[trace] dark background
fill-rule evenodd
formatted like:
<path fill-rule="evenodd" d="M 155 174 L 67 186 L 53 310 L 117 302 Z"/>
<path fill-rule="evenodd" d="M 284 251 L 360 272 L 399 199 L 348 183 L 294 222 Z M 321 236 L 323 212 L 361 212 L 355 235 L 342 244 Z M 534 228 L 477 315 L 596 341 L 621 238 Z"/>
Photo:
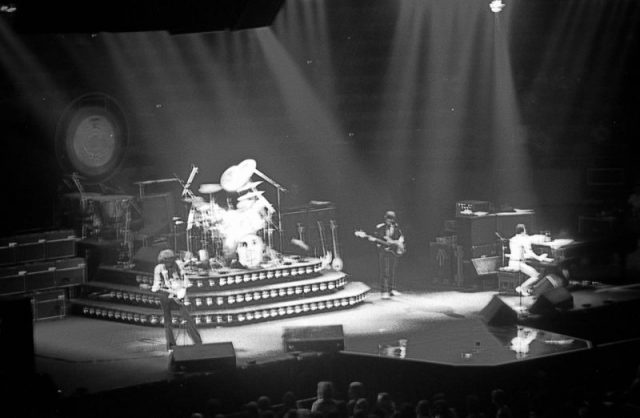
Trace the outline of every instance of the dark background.
<path fill-rule="evenodd" d="M 535 209 L 538 228 L 577 235 L 578 215 L 614 214 L 623 224 L 628 214 L 627 198 L 640 177 L 636 147 L 638 128 L 638 3 L 632 0 L 510 1 L 499 15 L 489 12 L 488 1 L 290 0 L 260 6 L 268 24 L 245 22 L 234 27 L 214 20 L 209 27 L 199 1 L 184 4 L 197 13 L 181 17 L 174 34 L 153 25 L 158 21 L 139 10 L 139 27 L 99 9 L 67 20 L 46 19 L 55 11 L 23 9 L 55 23 L 55 34 L 39 33 L 43 20 L 29 27 L 18 27 L 16 18 L 4 16 L 0 25 L 0 125 L 2 129 L 2 236 L 55 226 L 60 194 L 71 190 L 62 181 L 72 171 L 56 153 L 61 120 L 76 98 L 95 92 L 112 98 L 123 114 L 127 140 L 122 164 L 99 181 L 135 196 L 135 181 L 170 177 L 175 173 L 186 180 L 192 163 L 200 168 L 195 183 L 218 183 L 223 170 L 247 158 L 255 158 L 258 169 L 290 190 L 282 196 L 283 209 L 318 199 L 335 203 L 345 259 L 368 252 L 370 248 L 352 237 L 353 228 L 372 230 L 386 209 L 396 209 L 409 243 L 408 261 L 426 270 L 429 242 L 442 232 L 444 221 L 454 217 L 456 200 L 482 200 Z M 589 179 L 609 180 L 602 167 L 623 174 L 611 184 L 596 185 Z M 113 22 L 124 22 L 126 32 L 111 33 Z M 509 183 L 514 175 L 521 175 L 522 189 Z M 265 184 L 266 197 L 274 203 L 276 193 Z M 499 57 L 506 53 L 507 67 Z M 516 144 L 519 153 L 508 152 Z"/>

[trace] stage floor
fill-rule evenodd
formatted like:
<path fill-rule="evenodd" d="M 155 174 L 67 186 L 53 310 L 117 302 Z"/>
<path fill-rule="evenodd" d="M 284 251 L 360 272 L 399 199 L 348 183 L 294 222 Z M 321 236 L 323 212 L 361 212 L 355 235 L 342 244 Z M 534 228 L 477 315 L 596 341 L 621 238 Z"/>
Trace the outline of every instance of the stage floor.
<path fill-rule="evenodd" d="M 422 361 L 428 361 L 462 365 L 492 365 L 552 354 L 562 351 L 588 348 L 588 342 L 548 332 L 537 332 L 538 336 L 525 355 L 518 354 L 510 347 L 517 331 L 515 325 L 501 328 L 489 327 L 482 322 L 479 313 L 497 292 L 477 292 L 440 291 L 436 292 L 406 292 L 387 300 L 380 299 L 380 293 L 372 292 L 363 305 L 347 310 L 233 327 L 201 329 L 203 343 L 233 342 L 238 367 L 252 363 L 271 362 L 290 358 L 293 354 L 285 352 L 282 335 L 286 327 L 343 325 L 345 352 L 367 355 L 387 355 Z M 74 316 L 58 320 L 42 321 L 34 324 L 35 360 L 37 372 L 49 374 L 62 391 L 63 396 L 68 396 L 79 390 L 91 393 L 170 379 L 169 354 L 165 349 L 164 328 L 139 326 Z M 394 349 L 400 339 L 408 340 L 406 350 L 402 354 Z M 520 302 L 517 297 L 503 297 L 505 303 L 516 307 Z M 190 344 L 189 338 L 183 332 L 178 337 L 178 344 Z"/>

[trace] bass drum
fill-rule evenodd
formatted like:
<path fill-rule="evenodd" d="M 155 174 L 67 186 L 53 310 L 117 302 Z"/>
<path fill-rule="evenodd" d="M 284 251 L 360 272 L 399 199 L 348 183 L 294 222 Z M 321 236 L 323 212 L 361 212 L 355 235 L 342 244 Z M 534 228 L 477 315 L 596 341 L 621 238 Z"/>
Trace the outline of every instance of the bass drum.
<path fill-rule="evenodd" d="M 251 269 L 259 267 L 263 260 L 264 250 L 264 244 L 262 239 L 256 235 L 252 234 L 246 236 L 239 241 L 237 247 L 237 251 L 238 261 L 243 267 Z"/>

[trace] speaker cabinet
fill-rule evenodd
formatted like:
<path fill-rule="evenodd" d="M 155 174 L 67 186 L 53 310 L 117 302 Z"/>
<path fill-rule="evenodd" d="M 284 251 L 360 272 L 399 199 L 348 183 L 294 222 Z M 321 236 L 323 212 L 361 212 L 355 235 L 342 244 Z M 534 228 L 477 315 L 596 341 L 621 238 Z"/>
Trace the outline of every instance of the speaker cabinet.
<path fill-rule="evenodd" d="M 203 372 L 208 371 L 231 370 L 236 368 L 236 357 L 234 348 L 232 342 L 224 342 L 222 343 L 216 343 L 180 346 L 175 346 L 170 359 L 170 370 L 178 372 Z"/>
<path fill-rule="evenodd" d="M 344 349 L 344 338 L 342 325 L 331 325 L 329 326 L 318 326 L 285 328 L 283 335 L 284 346 L 285 352 L 300 351 L 336 352 Z"/>
<path fill-rule="evenodd" d="M 496 238 L 495 234 L 496 230 L 496 215 L 484 215 L 486 216 L 466 217 L 458 217 L 456 221 L 457 228 L 458 242 L 461 245 L 465 248 L 465 253 L 468 258 L 471 254 L 471 247 L 493 242 L 495 242 Z"/>
<path fill-rule="evenodd" d="M 533 314 L 546 314 L 554 312 L 557 310 L 570 309 L 573 307 L 573 297 L 567 289 L 563 287 L 557 287 L 547 291 L 538 297 L 538 298 L 530 307 L 529 312 Z"/>
<path fill-rule="evenodd" d="M 517 313 L 497 296 L 493 296 L 488 305 L 481 310 L 480 315 L 484 322 L 490 325 L 509 325 L 517 323 Z"/>
<path fill-rule="evenodd" d="M 431 279 L 434 284 L 452 284 L 454 281 L 457 265 L 456 255 L 454 253 L 454 249 L 451 245 L 434 242 L 430 242 L 430 257 Z"/>
<path fill-rule="evenodd" d="M 509 238 L 515 234 L 515 229 L 518 224 L 524 224 L 528 232 L 531 233 L 535 230 L 535 213 L 531 212 L 525 213 L 501 213 L 497 215 L 496 222 L 496 230 L 502 237 Z"/>

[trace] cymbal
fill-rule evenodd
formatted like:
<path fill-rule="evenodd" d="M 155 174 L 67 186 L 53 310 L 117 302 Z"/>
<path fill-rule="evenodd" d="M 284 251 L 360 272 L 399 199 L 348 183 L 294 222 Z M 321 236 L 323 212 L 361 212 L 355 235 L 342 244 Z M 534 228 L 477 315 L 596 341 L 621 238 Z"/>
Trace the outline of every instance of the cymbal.
<path fill-rule="evenodd" d="M 236 206 L 238 210 L 246 210 L 252 207 L 255 203 L 255 201 L 247 200 L 239 200 Z"/>
<path fill-rule="evenodd" d="M 263 191 L 251 191 L 239 197 L 238 196 L 238 201 L 241 201 L 253 198 L 258 198 L 265 192 Z"/>
<path fill-rule="evenodd" d="M 211 194 L 216 193 L 222 190 L 222 186 L 219 184 L 201 184 L 199 190 L 200 193 L 207 194 Z"/>
<path fill-rule="evenodd" d="M 237 188 L 237 192 L 242 192 L 251 189 L 253 189 L 262 183 L 264 182 L 262 181 L 256 181 L 254 182 L 249 182 L 238 189 Z"/>
<path fill-rule="evenodd" d="M 221 177 L 220 184 L 225 191 L 229 192 L 235 192 L 247 183 L 248 183 L 256 168 L 256 162 L 252 159 L 247 159 L 236 165 L 230 167 L 224 171 Z"/>

